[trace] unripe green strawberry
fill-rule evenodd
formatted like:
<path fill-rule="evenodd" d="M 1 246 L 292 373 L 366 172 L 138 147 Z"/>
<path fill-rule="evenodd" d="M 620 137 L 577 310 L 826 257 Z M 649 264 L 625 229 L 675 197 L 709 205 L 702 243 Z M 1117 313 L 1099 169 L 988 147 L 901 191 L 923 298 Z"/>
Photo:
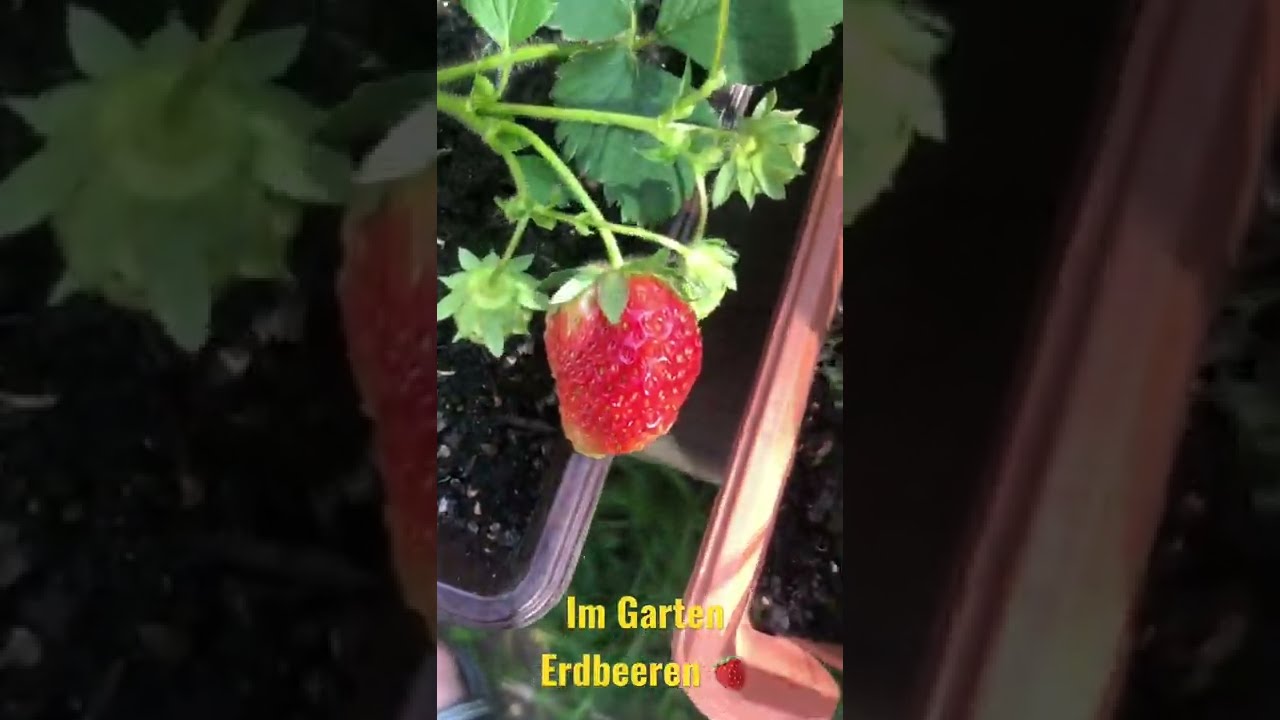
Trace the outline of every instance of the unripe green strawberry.
<path fill-rule="evenodd" d="M 627 300 L 617 323 L 611 323 L 601 307 L 601 287 L 608 282 L 608 275 L 594 283 L 568 302 L 553 306 L 548 313 L 545 337 L 549 365 L 555 380 L 564 432 L 578 453 L 592 457 L 627 454 L 641 450 L 669 431 L 701 370 L 702 341 L 695 313 L 670 285 L 655 276 L 640 274 L 614 279 Z"/>

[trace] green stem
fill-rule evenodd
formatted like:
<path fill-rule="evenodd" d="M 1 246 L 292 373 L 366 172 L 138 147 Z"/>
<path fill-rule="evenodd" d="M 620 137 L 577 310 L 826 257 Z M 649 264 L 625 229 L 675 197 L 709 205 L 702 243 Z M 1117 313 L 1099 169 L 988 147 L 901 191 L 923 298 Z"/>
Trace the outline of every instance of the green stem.
<path fill-rule="evenodd" d="M 513 152 L 498 151 L 500 155 L 506 163 L 516 188 L 517 194 L 527 197 L 528 191 L 527 181 L 521 167 Z M 503 253 L 499 267 L 503 266 L 514 256 L 529 222 L 528 217 L 518 219 L 513 233 Z"/>
<path fill-rule="evenodd" d="M 594 46 L 585 44 L 567 44 L 545 43 L 525 46 L 502 54 L 488 56 L 478 60 L 445 68 L 438 72 L 436 78 L 437 88 L 442 86 L 495 69 L 557 57 L 566 57 Z"/>
<path fill-rule="evenodd" d="M 483 130 L 478 123 L 479 118 L 466 107 L 466 101 L 459 96 L 437 92 L 437 105 L 438 109 L 453 118 L 479 137 L 484 138 Z"/>
<path fill-rule="evenodd" d="M 650 134 L 657 134 L 663 126 L 657 119 L 644 116 L 594 110 L 500 102 L 485 105 L 482 110 L 483 114 L 506 117 L 519 116 L 536 119 L 567 122 L 577 122 L 620 127 Z"/>
<path fill-rule="evenodd" d="M 513 233 L 502 255 L 500 267 L 509 261 L 513 257 L 523 235 L 529 222 L 528 218 L 520 218 L 517 222 Z"/>
<path fill-rule="evenodd" d="M 167 107 L 171 117 L 180 116 L 187 108 L 192 98 L 208 79 L 226 46 L 232 41 L 245 15 L 252 0 L 223 0 L 200 46 L 180 77 L 168 99 Z"/>
<path fill-rule="evenodd" d="M 722 68 L 723 56 L 723 52 L 727 36 L 729 21 L 729 15 L 731 0 L 720 0 L 719 7 L 718 25 L 716 43 L 710 75 L 713 76 L 719 72 Z"/>
<path fill-rule="evenodd" d="M 597 226 L 604 244 L 611 266 L 615 268 L 621 267 L 625 262 L 613 231 L 600 209 L 573 172 L 553 149 L 534 132 L 515 122 L 503 121 L 502 126 L 505 130 L 522 138 L 548 162 Z"/>
<path fill-rule="evenodd" d="M 706 178 L 704 174 L 698 174 L 696 181 L 696 192 L 698 196 L 699 204 L 699 214 L 693 240 L 697 241 L 702 239 L 706 230 L 709 213 L 709 206 L 708 195 L 706 185 Z"/>
<path fill-rule="evenodd" d="M 634 237 L 652 242 L 681 255 L 686 255 L 689 251 L 687 247 L 679 242 L 669 237 L 638 227 L 623 225 L 606 221 L 601 223 L 593 218 L 584 223 L 602 232 L 607 230 L 617 234 Z M 558 211 L 543 210 L 539 213 L 548 218 L 571 225 L 582 222 L 582 218 Z"/>
<path fill-rule="evenodd" d="M 646 116 L 577 108 L 567 108 L 527 104 L 497 102 L 484 105 L 479 111 L 482 115 L 497 117 L 519 117 L 560 122 L 572 122 L 619 127 L 645 133 L 660 139 L 665 128 L 705 133 L 722 136 L 736 136 L 735 131 L 686 123 L 665 122 L 660 119 Z M 437 98 L 442 107 L 444 103 L 466 103 L 462 96 L 438 91 Z"/>
<path fill-rule="evenodd" d="M 505 162 L 511 175 L 518 194 L 528 196 L 528 188 L 523 169 L 517 160 L 514 153 L 496 150 Z"/>
<path fill-rule="evenodd" d="M 505 93 L 509 83 L 513 68 L 513 65 L 508 64 L 502 67 L 499 82 L 497 89 L 499 96 Z"/>
<path fill-rule="evenodd" d="M 594 222 L 600 226 L 599 230 L 612 267 L 621 267 L 625 262 L 618 245 L 617 240 L 602 212 L 575 175 L 554 150 L 534 132 L 514 121 L 499 121 L 502 129 L 523 139 L 547 161 Z M 484 135 L 475 115 L 468 109 L 465 101 L 458 96 L 437 92 L 437 106 L 439 110 L 452 117 L 480 136 Z M 514 157 L 509 153 L 499 152 L 507 161 L 518 184 L 524 181 Z"/>

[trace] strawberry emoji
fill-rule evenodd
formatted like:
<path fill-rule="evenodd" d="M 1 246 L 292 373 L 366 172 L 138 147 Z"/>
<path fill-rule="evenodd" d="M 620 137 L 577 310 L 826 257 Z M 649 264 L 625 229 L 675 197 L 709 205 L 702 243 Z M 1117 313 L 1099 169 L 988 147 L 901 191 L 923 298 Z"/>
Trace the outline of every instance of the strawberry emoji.
<path fill-rule="evenodd" d="M 699 374 L 702 361 L 702 341 L 696 313 L 666 280 L 642 270 L 611 270 L 591 278 L 568 284 L 552 299 L 546 322 L 545 341 L 549 365 L 556 384 L 564 433 L 578 452 L 591 458 L 638 452 L 669 431 Z"/>
<path fill-rule="evenodd" d="M 732 690 L 741 690 L 745 683 L 745 666 L 742 660 L 736 657 L 731 657 L 723 660 L 715 666 L 714 672 L 716 680 L 723 686 Z"/>

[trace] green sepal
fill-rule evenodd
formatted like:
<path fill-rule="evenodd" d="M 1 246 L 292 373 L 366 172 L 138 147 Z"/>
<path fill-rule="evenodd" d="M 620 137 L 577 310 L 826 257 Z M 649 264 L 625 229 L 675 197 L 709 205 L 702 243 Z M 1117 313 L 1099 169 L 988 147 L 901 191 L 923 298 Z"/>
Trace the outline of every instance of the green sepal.
<path fill-rule="evenodd" d="M 519 256 L 505 262 L 494 252 L 480 259 L 465 247 L 459 250 L 460 272 L 439 279 L 450 291 L 437 304 L 437 323 L 452 318 L 456 328 L 454 342 L 469 341 L 485 346 L 495 357 L 502 355 L 506 340 L 509 336 L 526 334 L 534 312 L 546 309 L 549 301 L 540 289 L 538 281 L 527 272 L 532 263 L 533 256 Z"/>
<path fill-rule="evenodd" d="M 616 270 L 603 274 L 598 280 L 598 293 L 597 300 L 602 312 L 610 324 L 616 324 L 620 321 L 629 301 L 630 287 L 629 281 L 624 273 Z"/>

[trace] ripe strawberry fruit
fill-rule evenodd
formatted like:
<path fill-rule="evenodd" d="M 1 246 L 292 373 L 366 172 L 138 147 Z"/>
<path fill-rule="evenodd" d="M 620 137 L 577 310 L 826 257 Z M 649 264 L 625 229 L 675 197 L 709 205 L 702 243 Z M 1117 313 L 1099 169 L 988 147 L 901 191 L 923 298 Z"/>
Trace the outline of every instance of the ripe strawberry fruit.
<path fill-rule="evenodd" d="M 386 500 L 386 521 L 391 538 L 395 564 L 407 602 L 434 628 L 436 537 L 435 458 L 436 423 L 435 352 L 436 326 L 432 308 L 436 301 L 435 212 L 435 172 L 393 185 L 380 192 L 368 212 L 355 214 L 344 231 L 345 248 L 337 287 L 350 362 L 364 407 L 374 426 L 374 449 Z"/>
<path fill-rule="evenodd" d="M 611 323 L 600 307 L 600 282 L 592 284 L 575 298 L 548 311 L 545 338 L 549 364 L 556 384 L 564 433 L 579 453 L 591 457 L 626 454 L 641 450 L 669 431 L 699 374 L 702 361 L 702 340 L 694 312 L 666 282 L 650 274 L 626 275 L 626 304 L 617 323 Z"/>
<path fill-rule="evenodd" d="M 722 686 L 732 690 L 739 690 L 745 685 L 745 665 L 740 658 L 732 657 L 724 660 L 717 664 L 714 671 L 716 679 Z"/>

